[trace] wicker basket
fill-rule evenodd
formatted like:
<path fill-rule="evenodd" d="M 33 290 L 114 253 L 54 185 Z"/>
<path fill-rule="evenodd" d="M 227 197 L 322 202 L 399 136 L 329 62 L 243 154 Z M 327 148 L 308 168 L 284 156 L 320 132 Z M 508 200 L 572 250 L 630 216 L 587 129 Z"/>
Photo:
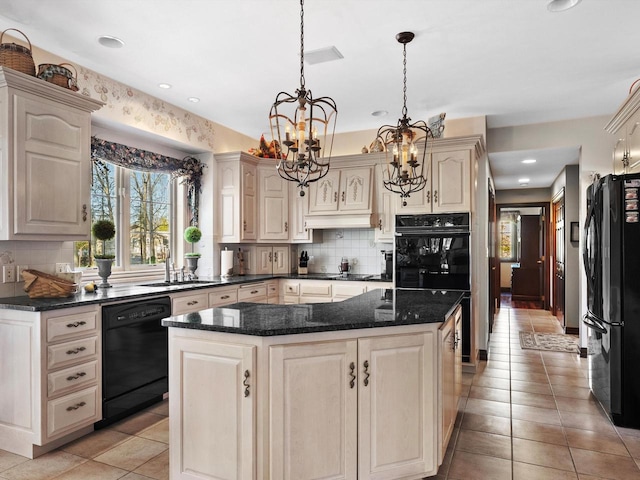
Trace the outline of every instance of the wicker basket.
<path fill-rule="evenodd" d="M 74 91 L 78 91 L 76 79 L 77 75 L 77 71 L 73 65 L 66 63 L 62 63 L 58 65 L 52 64 L 40 64 L 38 67 L 38 72 L 37 77 L 51 83 Z M 63 66 L 65 65 L 74 69 L 74 72 Z"/>
<path fill-rule="evenodd" d="M 30 298 L 63 298 L 71 296 L 78 292 L 78 284 L 46 273 L 35 270 L 23 270 L 22 275 L 25 281 L 24 289 Z"/>
<path fill-rule="evenodd" d="M 30 42 L 24 33 L 16 29 L 6 29 L 0 35 L 0 65 L 4 66 L 31 76 L 35 76 L 35 64 L 32 55 L 32 47 Z M 6 32 L 12 30 L 18 32 L 24 36 L 29 45 L 29 48 L 13 43 L 2 43 L 3 36 Z"/>

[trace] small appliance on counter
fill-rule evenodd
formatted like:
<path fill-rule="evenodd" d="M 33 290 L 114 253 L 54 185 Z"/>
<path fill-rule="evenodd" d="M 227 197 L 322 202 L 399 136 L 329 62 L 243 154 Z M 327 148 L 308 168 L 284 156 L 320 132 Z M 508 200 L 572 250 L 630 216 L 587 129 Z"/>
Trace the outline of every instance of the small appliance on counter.
<path fill-rule="evenodd" d="M 308 263 L 309 259 L 308 252 L 302 250 L 299 262 L 298 270 L 298 274 L 300 274 L 304 275 L 308 273 Z"/>
<path fill-rule="evenodd" d="M 381 278 L 384 280 L 393 280 L 393 250 L 381 250 L 382 257 L 381 270 Z"/>
<path fill-rule="evenodd" d="M 338 267 L 339 272 L 342 276 L 347 277 L 351 269 L 349 263 L 349 262 L 347 257 L 342 257 L 341 263 Z"/>

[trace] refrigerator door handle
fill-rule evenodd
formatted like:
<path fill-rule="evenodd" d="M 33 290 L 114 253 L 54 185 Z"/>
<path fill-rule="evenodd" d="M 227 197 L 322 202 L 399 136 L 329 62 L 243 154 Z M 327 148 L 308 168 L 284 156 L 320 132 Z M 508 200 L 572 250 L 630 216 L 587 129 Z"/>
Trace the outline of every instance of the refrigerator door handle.
<path fill-rule="evenodd" d="M 603 323 L 594 315 L 590 311 L 584 315 L 583 320 L 583 324 L 599 333 L 605 335 L 607 331 Z"/>

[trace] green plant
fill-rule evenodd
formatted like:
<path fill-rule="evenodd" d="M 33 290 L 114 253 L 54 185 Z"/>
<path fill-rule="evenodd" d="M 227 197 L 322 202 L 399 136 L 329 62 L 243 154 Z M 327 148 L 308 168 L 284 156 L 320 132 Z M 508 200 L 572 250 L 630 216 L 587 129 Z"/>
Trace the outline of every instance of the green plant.
<path fill-rule="evenodd" d="M 194 226 L 190 226 L 185 229 L 184 234 L 184 238 L 187 242 L 191 243 L 191 252 L 185 254 L 185 258 L 186 257 L 196 258 L 201 256 L 200 253 L 194 252 L 194 244 L 200 240 L 202 236 L 202 232 L 198 227 Z"/>
<path fill-rule="evenodd" d="M 112 259 L 116 256 L 112 254 L 106 254 L 106 241 L 110 240 L 114 238 L 116 232 L 114 223 L 110 220 L 106 219 L 96 220 L 92 226 L 92 232 L 96 239 L 102 241 L 102 254 L 94 254 L 94 258 L 99 259 Z"/>

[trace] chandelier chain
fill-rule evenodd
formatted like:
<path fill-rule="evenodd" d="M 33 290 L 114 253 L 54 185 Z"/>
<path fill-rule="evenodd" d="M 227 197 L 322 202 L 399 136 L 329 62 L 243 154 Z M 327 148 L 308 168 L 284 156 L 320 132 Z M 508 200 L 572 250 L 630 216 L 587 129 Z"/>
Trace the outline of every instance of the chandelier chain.
<path fill-rule="evenodd" d="M 403 45 L 403 74 L 404 78 L 403 87 L 403 106 L 402 113 L 404 119 L 407 115 L 407 61 L 406 46 L 406 42 Z"/>
<path fill-rule="evenodd" d="M 301 9 L 300 12 L 300 73 L 300 85 L 303 90 L 305 86 L 304 67 L 304 0 L 300 0 Z"/>

